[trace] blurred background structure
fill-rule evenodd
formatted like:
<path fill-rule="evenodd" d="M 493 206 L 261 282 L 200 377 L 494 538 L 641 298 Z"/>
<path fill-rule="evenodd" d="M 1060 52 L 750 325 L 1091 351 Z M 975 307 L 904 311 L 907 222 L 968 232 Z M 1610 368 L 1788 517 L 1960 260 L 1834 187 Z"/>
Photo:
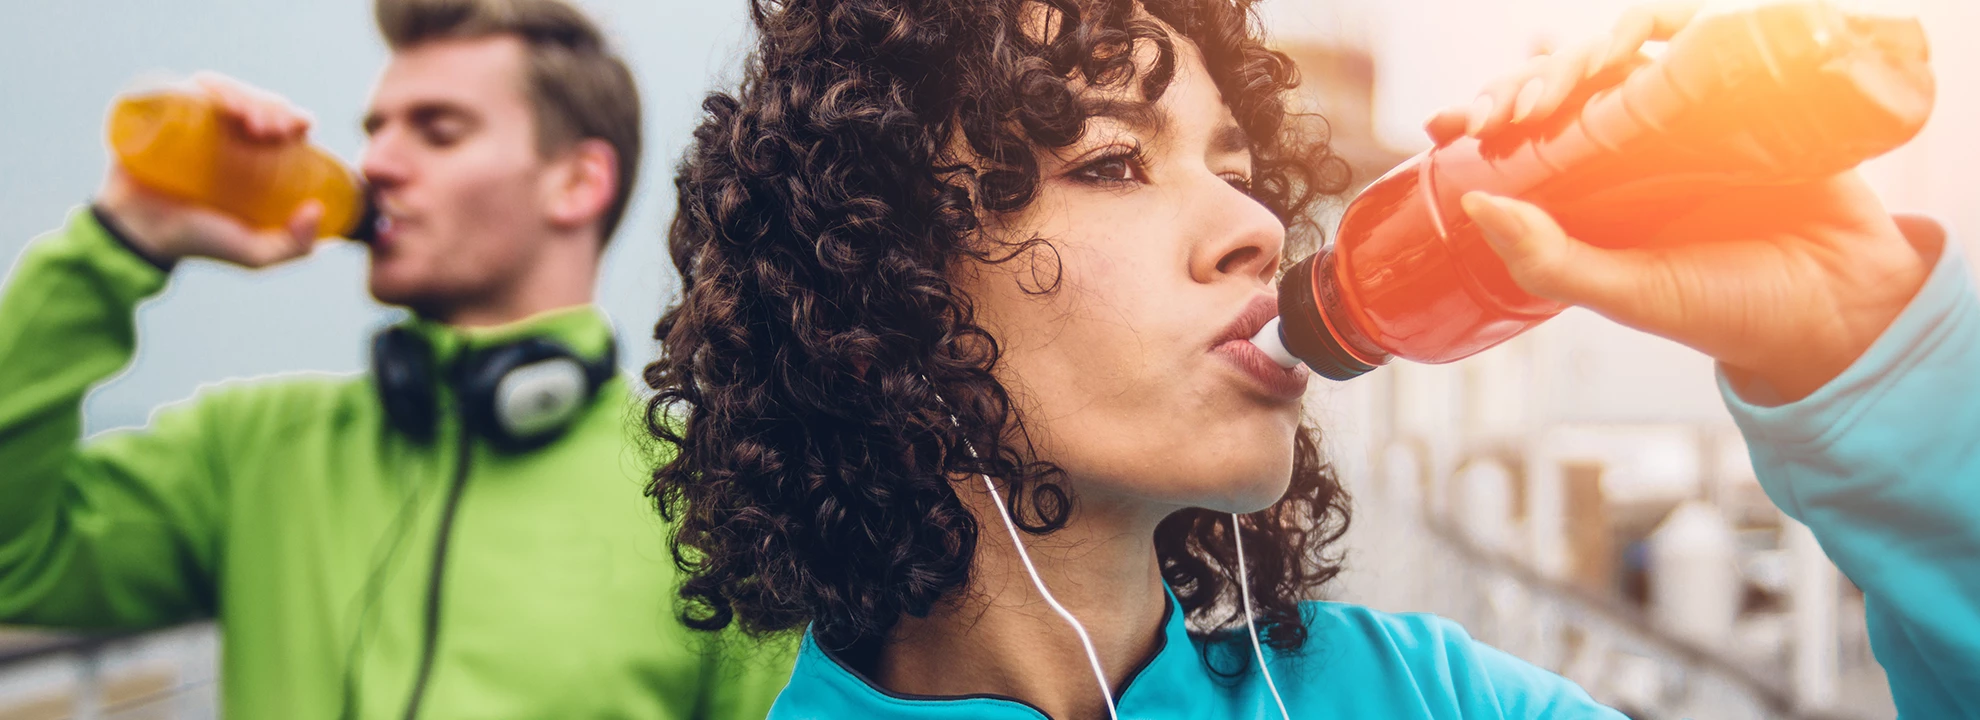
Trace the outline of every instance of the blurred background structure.
<path fill-rule="evenodd" d="M 1574 310 L 1507 345 L 1453 366 L 1393 365 L 1349 384 L 1316 386 L 1309 405 L 1328 430 L 1330 450 L 1357 498 L 1350 569 L 1334 595 L 1390 611 L 1431 610 L 1457 620 L 1480 639 L 1562 673 L 1639 718 L 1886 718 L 1894 715 L 1864 632 L 1861 599 L 1802 529 L 1779 514 L 1759 491 L 1740 439 L 1718 398 L 1708 358 Z M 368 2 L 213 0 L 192 4 L 75 0 L 63 3 L 11 3 L 0 37 L 0 254 L 10 269 L 23 246 L 91 196 L 107 162 L 100 128 L 110 97 L 146 71 L 215 69 L 285 94 L 317 116 L 316 140 L 349 159 L 359 152 L 358 115 L 386 53 L 370 24 Z M 1536 53 L 1605 33 L 1625 0 L 1272 0 L 1264 4 L 1268 31 L 1301 64 L 1312 99 L 1363 184 L 1427 145 L 1418 126 L 1438 106 L 1467 103 L 1486 81 Z M 152 407 L 189 396 L 200 383 L 293 370 L 359 371 L 367 334 L 393 317 L 364 295 L 362 248 L 340 243 L 305 261 L 258 274 L 196 261 L 179 268 L 169 291 L 140 310 L 141 351 L 133 368 L 89 398 L 84 417 L 90 431 L 143 423 Z M 618 324 L 630 369 L 641 360 L 652 322 L 677 289 L 659 240 L 672 197 L 667 177 L 709 87 L 732 79 L 747 38 L 743 1 L 591 0 L 586 3 L 620 39 L 643 86 L 648 134 L 645 181 L 607 261 L 599 300 Z M 0 629 L 0 718 L 213 718 L 216 709 L 216 630 L 198 625 L 130 636 L 84 638 Z M 1980 155 L 1980 42 L 1980 2 L 1916 0 L 1933 40 L 1941 91 L 1937 114 L 1918 141 L 1865 169 L 1893 210 L 1933 214 L 1980 260 L 1980 195 L 1970 174 Z"/>

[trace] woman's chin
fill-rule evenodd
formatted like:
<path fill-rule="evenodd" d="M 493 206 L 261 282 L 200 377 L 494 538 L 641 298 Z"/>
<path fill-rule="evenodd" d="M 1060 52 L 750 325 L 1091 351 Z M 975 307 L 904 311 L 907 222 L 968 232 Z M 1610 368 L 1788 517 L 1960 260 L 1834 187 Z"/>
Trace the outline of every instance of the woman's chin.
<path fill-rule="evenodd" d="M 1284 497 L 1290 486 L 1290 467 L 1285 467 L 1274 473 L 1235 478 L 1217 488 L 1206 488 L 1200 501 L 1191 504 L 1195 507 L 1221 512 L 1247 514 L 1264 510 L 1271 507 Z"/>

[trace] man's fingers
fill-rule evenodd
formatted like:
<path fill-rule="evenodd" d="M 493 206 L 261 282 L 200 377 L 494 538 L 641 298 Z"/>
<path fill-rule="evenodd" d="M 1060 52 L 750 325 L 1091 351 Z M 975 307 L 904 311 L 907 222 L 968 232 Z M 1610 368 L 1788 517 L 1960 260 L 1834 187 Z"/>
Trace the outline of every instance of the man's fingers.
<path fill-rule="evenodd" d="M 240 264 L 255 268 L 266 267 L 308 255 L 314 248 L 318 234 L 318 228 L 324 212 L 322 204 L 315 200 L 305 201 L 282 228 L 256 231 L 245 239 L 244 254 Z"/>
<path fill-rule="evenodd" d="M 322 201 L 312 199 L 304 202 L 292 215 L 286 226 L 293 244 L 308 250 L 321 235 L 321 222 L 325 213 Z"/>
<path fill-rule="evenodd" d="M 1681 319 L 1683 308 L 1666 268 L 1641 251 L 1600 249 L 1572 238 L 1542 209 L 1521 201 L 1473 192 L 1462 197 L 1462 205 L 1522 288 L 1534 295 L 1559 302 L 1586 307 L 1625 324 L 1647 330 L 1668 327 Z"/>
<path fill-rule="evenodd" d="M 201 239 L 199 249 L 192 253 L 253 269 L 263 268 L 307 255 L 313 251 L 318 237 L 318 229 L 324 212 L 320 202 L 308 201 L 283 226 L 272 228 L 253 228 L 224 213 L 205 209 L 187 210 L 191 224 L 188 233 Z"/>
<path fill-rule="evenodd" d="M 201 72 L 194 75 L 193 80 L 218 106 L 223 115 L 238 124 L 247 135 L 258 138 L 269 134 L 259 109 L 239 83 L 217 73 Z"/>
<path fill-rule="evenodd" d="M 306 113 L 275 94 L 254 88 L 217 73 L 204 72 L 193 75 L 193 81 L 218 104 L 223 114 L 236 122 L 249 138 L 265 141 L 283 141 L 296 140 L 305 136 L 311 124 L 311 120 Z"/>
<path fill-rule="evenodd" d="M 265 230 L 248 233 L 237 242 L 237 256 L 231 260 L 245 267 L 256 269 L 264 268 L 308 255 L 313 248 L 313 240 L 299 241 L 296 234 L 285 228 Z"/>

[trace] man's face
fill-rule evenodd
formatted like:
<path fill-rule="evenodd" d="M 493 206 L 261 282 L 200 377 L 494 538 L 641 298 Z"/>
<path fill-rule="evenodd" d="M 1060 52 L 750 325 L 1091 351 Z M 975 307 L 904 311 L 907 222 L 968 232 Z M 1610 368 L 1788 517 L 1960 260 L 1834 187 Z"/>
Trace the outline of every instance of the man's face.
<path fill-rule="evenodd" d="M 535 121 L 526 90 L 524 44 L 512 36 L 431 41 L 395 53 L 376 86 L 364 124 L 369 139 L 360 170 L 375 191 L 381 214 L 379 234 L 371 249 L 370 291 L 380 302 L 407 306 L 444 320 L 461 307 L 494 302 L 513 290 L 547 244 L 545 162 L 538 150 Z"/>

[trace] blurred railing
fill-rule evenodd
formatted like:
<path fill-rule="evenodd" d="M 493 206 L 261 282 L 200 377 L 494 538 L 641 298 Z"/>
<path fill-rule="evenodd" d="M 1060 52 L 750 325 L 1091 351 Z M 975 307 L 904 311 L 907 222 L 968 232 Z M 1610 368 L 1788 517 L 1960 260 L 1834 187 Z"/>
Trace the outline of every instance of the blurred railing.
<path fill-rule="evenodd" d="M 1480 548 L 1450 526 L 1427 518 L 1424 525 L 1438 550 L 1422 569 L 1479 592 L 1450 594 L 1452 609 L 1441 613 L 1477 632 L 1485 642 L 1552 668 L 1636 718 L 1780 718 L 1784 720 L 1836 720 L 1858 717 L 1842 713 L 1802 711 L 1779 673 L 1762 673 L 1682 638 L 1657 630 L 1644 612 L 1623 602 L 1543 577 L 1523 564 Z"/>
<path fill-rule="evenodd" d="M 0 720 L 202 720 L 217 717 L 217 644 L 212 624 L 194 624 L 144 633 L 104 635 L 71 635 L 18 631 L 0 631 Z"/>
<path fill-rule="evenodd" d="M 1710 644 L 1668 629 L 1647 607 L 1537 570 L 1530 546 L 1519 543 L 1529 517 L 1515 525 L 1495 527 L 1479 520 L 1478 505 L 1512 507 L 1524 504 L 1491 491 L 1427 503 L 1426 489 L 1491 485 L 1493 473 L 1510 480 L 1521 460 L 1518 452 L 1480 459 L 1492 473 L 1478 473 L 1479 463 L 1443 463 L 1444 472 L 1434 470 L 1420 441 L 1387 444 L 1356 492 L 1357 532 L 1345 598 L 1389 611 L 1430 612 L 1455 621 L 1482 642 L 1565 676 L 1602 702 L 1638 719 L 1695 718 L 1702 720 L 1864 720 L 1894 716 L 1882 672 L 1869 653 L 1860 605 L 1830 605 L 1826 623 L 1784 614 L 1778 630 L 1789 635 L 1771 643 L 1754 643 L 1744 636 L 1709 638 Z M 1831 662 L 1808 664 L 1799 652 L 1805 646 L 1821 650 L 1826 642 Z M 1835 572 L 1817 553 L 1818 577 Z"/>

